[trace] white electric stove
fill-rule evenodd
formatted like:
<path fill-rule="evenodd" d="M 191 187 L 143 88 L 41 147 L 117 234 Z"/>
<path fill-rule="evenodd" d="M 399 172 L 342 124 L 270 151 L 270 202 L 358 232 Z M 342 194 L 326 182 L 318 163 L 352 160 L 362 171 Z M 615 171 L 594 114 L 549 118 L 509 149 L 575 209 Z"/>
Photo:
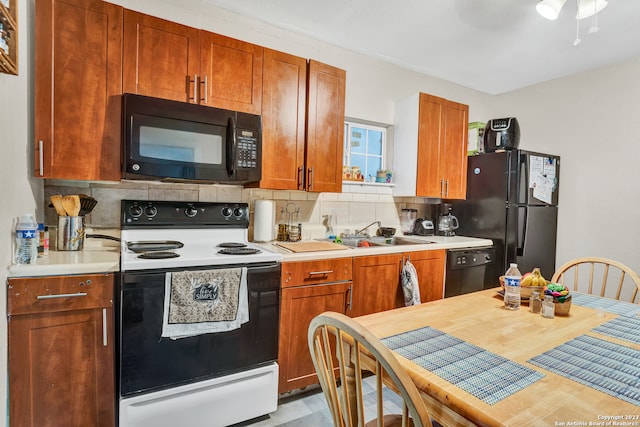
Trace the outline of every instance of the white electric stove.
<path fill-rule="evenodd" d="M 206 427 L 225 426 L 268 414 L 277 408 L 278 367 L 277 363 L 280 290 L 281 255 L 264 249 L 248 242 L 249 210 L 247 204 L 239 203 L 145 201 L 123 200 L 121 208 L 121 271 L 116 298 L 119 312 L 118 333 L 118 355 L 119 427 L 126 427 Z M 206 333 L 176 339 L 162 336 L 167 280 L 176 272 L 198 272 L 202 270 L 239 269 L 246 280 L 249 320 L 236 329 L 224 332 Z"/>

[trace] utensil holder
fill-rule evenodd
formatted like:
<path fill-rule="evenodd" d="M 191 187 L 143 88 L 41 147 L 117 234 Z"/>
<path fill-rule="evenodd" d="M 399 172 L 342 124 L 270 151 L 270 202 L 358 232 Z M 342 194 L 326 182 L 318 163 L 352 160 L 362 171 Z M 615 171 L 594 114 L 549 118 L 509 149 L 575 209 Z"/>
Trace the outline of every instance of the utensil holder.
<path fill-rule="evenodd" d="M 84 236 L 85 232 L 84 227 L 84 216 L 60 216 L 58 219 L 57 242 L 57 251 L 75 251 L 83 249 Z"/>

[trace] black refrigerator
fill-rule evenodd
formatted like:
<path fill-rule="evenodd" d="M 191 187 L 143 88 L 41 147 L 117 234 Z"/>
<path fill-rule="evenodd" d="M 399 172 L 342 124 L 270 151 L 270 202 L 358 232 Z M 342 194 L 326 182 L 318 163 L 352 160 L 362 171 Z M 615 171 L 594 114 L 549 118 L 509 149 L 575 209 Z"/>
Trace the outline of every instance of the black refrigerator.
<path fill-rule="evenodd" d="M 500 152 L 487 153 L 469 157 L 467 176 L 467 199 L 452 202 L 452 212 L 459 220 L 458 235 L 492 239 L 495 249 L 495 260 L 492 270 L 487 270 L 485 278 L 485 288 L 498 286 L 498 277 L 504 273 L 510 263 L 515 262 L 523 274 L 539 266 L 544 277 L 550 279 L 555 270 L 557 214 L 558 207 L 560 160 L 558 156 L 521 150 L 512 150 Z"/>

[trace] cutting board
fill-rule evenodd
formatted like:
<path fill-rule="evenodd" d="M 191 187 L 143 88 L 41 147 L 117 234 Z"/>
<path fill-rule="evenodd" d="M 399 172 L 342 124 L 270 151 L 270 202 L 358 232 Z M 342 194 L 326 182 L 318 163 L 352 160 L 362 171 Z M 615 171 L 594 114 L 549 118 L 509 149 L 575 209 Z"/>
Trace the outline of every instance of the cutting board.
<path fill-rule="evenodd" d="M 275 242 L 274 244 L 297 253 L 300 252 L 328 251 L 329 250 L 345 250 L 349 248 L 346 246 L 327 241 L 307 241 L 305 242 Z"/>

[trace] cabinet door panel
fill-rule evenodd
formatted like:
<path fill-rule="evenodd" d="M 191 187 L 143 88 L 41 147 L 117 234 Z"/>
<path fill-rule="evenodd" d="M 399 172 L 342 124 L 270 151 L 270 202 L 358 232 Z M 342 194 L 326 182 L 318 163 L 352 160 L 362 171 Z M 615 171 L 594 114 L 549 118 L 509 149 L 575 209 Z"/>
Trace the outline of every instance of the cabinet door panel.
<path fill-rule="evenodd" d="M 37 47 L 35 61 L 35 177 L 84 180 L 120 180 L 120 161 L 122 68 L 122 7 L 101 1 L 57 0 L 45 0 L 36 2 L 35 42 Z"/>
<path fill-rule="evenodd" d="M 415 267 L 417 273 L 420 293 L 421 303 L 442 299 L 444 294 L 444 279 L 446 256 L 446 250 L 432 250 L 430 251 L 422 251 L 406 253 L 405 255 Z"/>
<path fill-rule="evenodd" d="M 124 15 L 124 67 L 123 82 L 124 92 L 144 95 L 179 101 L 193 101 L 194 90 L 193 83 L 187 82 L 199 73 L 200 66 L 199 49 L 199 30 L 133 11 L 125 10 Z"/>
<path fill-rule="evenodd" d="M 443 120 L 445 112 L 444 107 L 446 100 L 433 96 L 421 93 L 419 99 L 418 151 L 417 155 L 418 159 L 418 164 L 416 178 L 416 196 L 441 197 L 441 192 L 443 188 L 442 176 L 439 168 L 441 154 L 443 147 Z"/>
<path fill-rule="evenodd" d="M 261 188 L 288 190 L 303 190 L 306 92 L 306 84 L 307 64 L 305 59 L 265 48 L 264 53 L 263 87 L 262 104 L 262 179 L 259 184 Z"/>
<path fill-rule="evenodd" d="M 206 88 L 202 82 L 201 89 L 200 103 L 222 108 L 254 114 L 261 114 L 263 59 L 263 47 L 205 31 L 200 31 L 201 75 L 207 78 Z M 207 92 L 205 97 L 203 91 Z"/>
<path fill-rule="evenodd" d="M 341 192 L 342 184 L 342 164 L 344 137 L 344 111 L 346 72 L 342 70 L 311 60 L 309 64 L 308 83 L 307 140 L 306 155 L 307 181 L 307 190 L 315 192 Z"/>
<path fill-rule="evenodd" d="M 402 260 L 402 254 L 358 257 L 353 259 L 353 294 L 351 308 L 348 313 L 349 316 L 354 317 L 397 308 L 402 300 L 400 284 L 400 271 Z"/>
<path fill-rule="evenodd" d="M 114 423 L 115 404 L 113 360 L 113 320 L 111 308 L 105 309 L 107 326 L 107 346 L 104 345 L 103 328 L 103 310 L 81 310 L 69 312 L 14 316 L 9 318 L 9 369 L 11 425 L 41 427 L 68 426 L 72 427 L 97 426 L 113 427 Z"/>
<path fill-rule="evenodd" d="M 348 295 L 351 285 L 350 281 L 342 283 L 325 284 L 286 288 L 282 289 L 282 297 L 279 342 L 279 360 L 280 370 L 279 393 L 318 383 L 318 380 L 308 348 L 307 335 L 308 327 L 313 317 L 325 311 L 333 311 L 345 314 L 348 299 Z"/>
<path fill-rule="evenodd" d="M 444 141 L 440 164 L 441 166 L 441 174 L 446 181 L 446 198 L 451 199 L 466 199 L 467 157 L 468 123 L 468 106 L 450 101 L 446 101 L 446 114 L 444 130 Z"/>

